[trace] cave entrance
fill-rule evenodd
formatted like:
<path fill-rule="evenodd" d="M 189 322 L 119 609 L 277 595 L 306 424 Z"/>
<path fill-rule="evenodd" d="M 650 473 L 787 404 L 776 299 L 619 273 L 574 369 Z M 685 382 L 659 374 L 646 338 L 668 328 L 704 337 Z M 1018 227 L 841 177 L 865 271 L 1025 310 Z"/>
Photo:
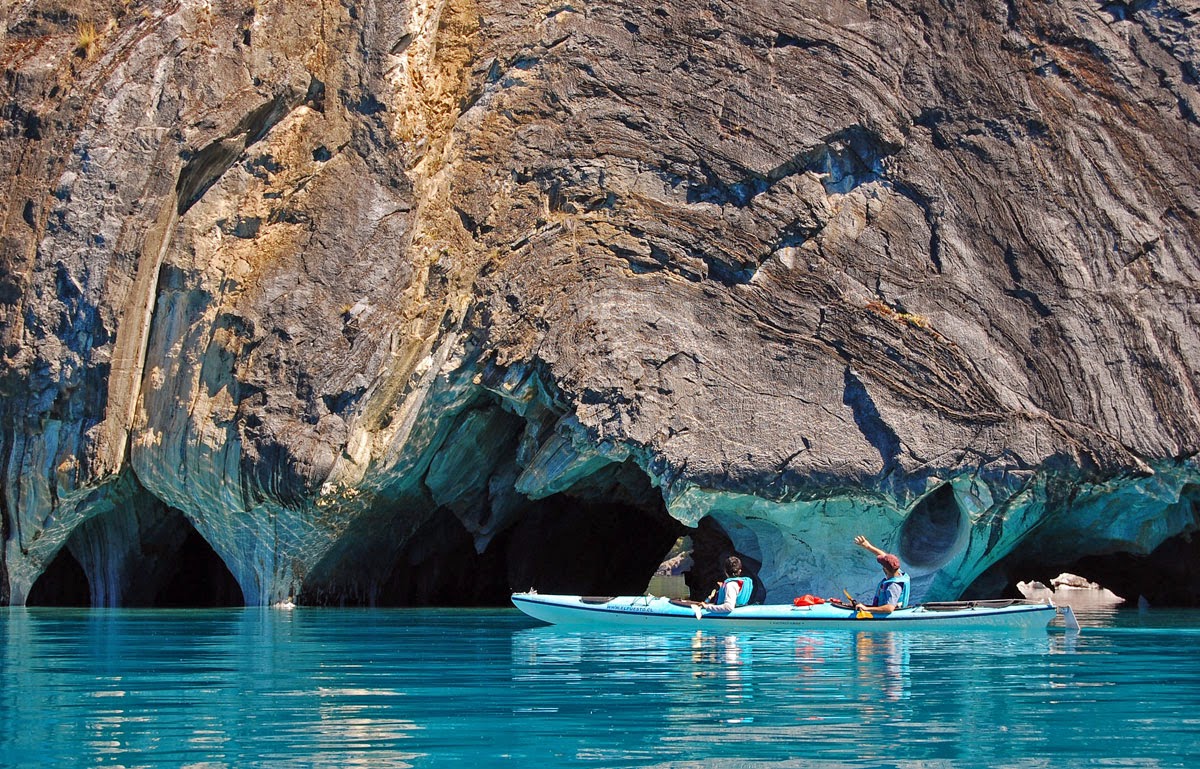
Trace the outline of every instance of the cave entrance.
<path fill-rule="evenodd" d="M 544 500 L 530 511 L 511 529 L 505 543 L 507 570 L 505 584 L 513 590 L 535 589 L 545 593 L 592 595 L 641 595 L 665 554 L 687 529 L 668 515 L 660 496 L 656 494 L 657 505 L 651 507 L 558 494 Z"/>
<path fill-rule="evenodd" d="M 33 586 L 25 605 L 172 608 L 200 608 L 244 605 L 242 590 L 223 561 L 181 512 L 150 499 L 140 499 L 91 518 L 78 527 Z"/>
<path fill-rule="evenodd" d="M 160 581 L 160 588 L 148 605 L 166 608 L 194 608 L 235 607 L 244 605 L 244 596 L 237 581 L 226 565 L 209 544 L 188 522 L 187 532 L 172 561 L 175 567 Z"/>
<path fill-rule="evenodd" d="M 89 583 L 85 572 L 79 562 L 64 546 L 38 578 L 31 588 L 25 602 L 25 606 L 60 607 L 89 607 L 91 603 Z"/>
<path fill-rule="evenodd" d="M 1086 556 L 1074 559 L 1009 558 L 988 571 L 968 589 L 967 597 L 979 597 L 982 590 L 1002 584 L 1004 597 L 1021 597 L 1016 581 L 1037 581 L 1049 587 L 1054 578 L 1063 573 L 1075 574 L 1099 585 L 1125 600 L 1124 607 L 1136 607 L 1142 597 L 1152 606 L 1169 607 L 1200 607 L 1200 537 L 1192 533 L 1185 533 L 1168 539 L 1148 554 L 1119 553 Z"/>
<path fill-rule="evenodd" d="M 480 375 L 512 396 L 502 400 L 485 389 L 455 413 L 445 415 L 421 465 L 407 467 L 360 511 L 321 561 L 312 565 L 295 600 L 310 605 L 450 606 L 508 606 L 513 590 L 585 594 L 642 593 L 663 558 L 686 528 L 669 516 L 661 493 L 632 458 L 620 462 L 576 444 L 559 429 L 563 414 L 547 405 L 546 390 L 534 374 L 519 385 L 495 368 Z"/>
<path fill-rule="evenodd" d="M 734 554 L 742 561 L 743 573 L 754 581 L 751 603 L 763 603 L 766 598 L 766 588 L 759 576 L 762 562 L 738 551 L 724 527 L 710 515 L 701 519 L 695 529 L 688 532 L 693 544 L 691 555 L 694 563 L 684 576 L 692 599 L 697 600 L 706 600 L 714 587 L 725 579 L 724 567 L 726 558 Z"/>
<path fill-rule="evenodd" d="M 1087 556 L 1065 566 L 1062 571 L 1086 577 L 1125 599 L 1127 606 L 1137 606 L 1140 598 L 1145 598 L 1151 606 L 1200 607 L 1200 536 L 1180 535 L 1165 541 L 1147 555 L 1124 553 L 1099 556 Z M 1046 583 L 1055 576 L 1061 571 L 1047 578 Z"/>
<path fill-rule="evenodd" d="M 512 477 L 501 471 L 491 477 L 508 480 L 501 489 L 494 483 L 473 509 L 441 507 L 428 498 L 410 497 L 387 511 L 374 511 L 360 518 L 326 560 L 314 567 L 296 601 L 310 605 L 443 606 L 509 606 L 511 592 L 533 588 L 545 593 L 596 594 L 641 594 L 667 551 L 687 529 L 668 515 L 661 496 L 634 462 L 608 465 L 563 491 L 541 499 L 529 499 L 512 490 Z M 507 523 L 490 537 L 481 553 L 464 520 L 477 524 L 501 517 Z"/>
<path fill-rule="evenodd" d="M 993 596 L 1001 589 L 1005 597 L 1021 597 L 1017 581 L 1037 581 L 1049 586 L 1053 579 L 1064 572 L 1080 576 L 1105 588 L 1125 600 L 1124 607 L 1136 607 L 1142 597 L 1152 606 L 1169 607 L 1200 607 L 1200 486 L 1188 483 L 1181 491 L 1179 505 L 1188 506 L 1195 523 L 1192 528 L 1164 541 L 1147 555 L 1126 552 L 1078 557 L 1063 554 L 1057 548 L 1050 556 L 1042 549 L 1023 548 L 1002 560 L 978 578 L 964 593 L 964 597 L 981 597 L 990 590 Z"/>

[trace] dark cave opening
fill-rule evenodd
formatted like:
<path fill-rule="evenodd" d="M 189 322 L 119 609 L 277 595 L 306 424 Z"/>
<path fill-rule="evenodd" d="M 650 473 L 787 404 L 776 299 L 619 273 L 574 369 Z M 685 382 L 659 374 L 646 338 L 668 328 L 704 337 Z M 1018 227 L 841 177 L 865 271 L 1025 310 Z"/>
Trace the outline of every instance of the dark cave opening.
<path fill-rule="evenodd" d="M 476 551 L 476 540 L 462 520 L 488 520 L 488 514 L 439 506 L 431 511 L 411 510 L 420 503 L 410 500 L 389 513 L 372 513 L 342 542 L 332 556 L 312 570 L 296 602 L 307 605 L 444 606 L 509 606 L 511 592 L 533 588 L 545 593 L 594 594 L 641 593 L 668 550 L 687 529 L 668 515 L 662 498 L 641 469 L 631 462 L 610 465 L 577 482 L 571 488 L 543 499 L 528 499 L 508 488 L 490 498 L 517 507 L 504 514 L 509 523 L 491 537 L 482 553 Z M 403 522 L 411 516 L 422 522 L 412 530 Z M 380 541 L 391 537 L 396 544 L 389 549 Z M 480 498 L 479 505 L 487 506 L 489 498 Z"/>
<path fill-rule="evenodd" d="M 87 607 L 91 605 L 89 582 L 83 568 L 78 561 L 64 546 L 35 582 L 31 588 L 25 602 L 25 606 L 62 607 Z"/>
<path fill-rule="evenodd" d="M 964 598 L 1003 597 L 1020 598 L 1017 581 L 1038 581 L 1049 587 L 1052 580 L 1064 572 L 1077 575 L 1106 588 L 1125 600 L 1124 608 L 1136 608 L 1143 597 L 1152 607 L 1200 607 L 1200 537 L 1194 529 L 1166 539 L 1148 554 L 1138 554 L 1126 552 L 1079 556 L 1065 555 L 1049 556 L 1036 547 L 1024 547 L 1011 554 L 979 577 L 964 593 Z M 1200 487 L 1188 485 L 1182 490 L 1180 504 L 1189 506 L 1195 520 L 1200 526 Z"/>
<path fill-rule="evenodd" d="M 606 595 L 641 594 L 667 550 L 687 530 L 668 515 L 659 497 L 657 508 L 647 509 L 626 503 L 583 500 L 560 494 L 545 500 L 510 530 L 506 545 L 508 566 L 505 584 L 512 590 L 534 589 L 546 593 Z"/>
<path fill-rule="evenodd" d="M 508 606 L 511 592 L 533 588 L 546 593 L 591 594 L 640 593 L 679 532 L 668 520 L 656 520 L 637 507 L 620 504 L 587 503 L 562 494 L 531 504 L 518 522 L 494 538 L 484 553 L 476 553 L 472 537 L 453 515 L 442 511 L 416 533 L 410 546 L 404 548 L 375 599 L 380 606 Z"/>
<path fill-rule="evenodd" d="M 172 558 L 173 572 L 160 582 L 160 588 L 147 606 L 166 608 L 207 608 L 244 606 L 244 597 L 240 586 L 224 562 L 202 536 L 189 523 L 185 539 Z"/>
<path fill-rule="evenodd" d="M 143 608 L 204 608 L 242 606 L 245 601 L 239 585 L 224 562 L 183 513 L 162 505 L 153 516 L 145 516 L 139 523 L 137 542 L 124 544 L 124 574 L 129 575 L 122 585 L 117 586 L 120 606 Z"/>
<path fill-rule="evenodd" d="M 751 603 L 763 603 L 766 596 L 766 589 L 759 578 L 761 562 L 737 551 L 732 541 L 723 527 L 710 516 L 700 520 L 696 528 L 688 532 L 693 544 L 692 553 L 693 565 L 685 576 L 691 600 L 705 600 L 725 577 L 723 569 L 726 558 L 735 554 L 742 562 L 743 574 L 755 580 Z"/>
<path fill-rule="evenodd" d="M 96 516 L 82 524 L 72 535 L 30 590 L 26 606 L 117 606 L 131 608 L 207 608 L 245 605 L 241 588 L 224 562 L 182 513 L 155 501 L 142 499 L 134 506 Z M 117 575 L 112 584 L 93 584 L 88 572 Z M 132 542 L 128 534 L 130 527 L 117 524 L 117 515 L 136 522 Z"/>
<path fill-rule="evenodd" d="M 453 514 L 442 510 L 416 532 L 409 546 L 403 549 L 393 564 L 388 575 L 373 593 L 371 601 L 379 606 L 428 606 L 459 607 L 504 605 L 508 596 L 503 578 L 505 571 L 505 551 L 494 543 L 482 553 L 476 552 L 473 538 Z"/>
<path fill-rule="evenodd" d="M 532 504 L 517 523 L 499 535 L 483 553 L 476 553 L 470 535 L 457 519 L 443 511 L 419 530 L 411 546 L 404 549 L 375 600 L 382 606 L 509 606 L 511 592 L 533 589 L 543 593 L 579 595 L 641 595 L 666 552 L 685 533 L 692 539 L 694 566 L 684 575 L 692 598 L 704 599 L 723 577 L 722 568 L 726 555 L 740 555 L 746 574 L 756 578 L 761 563 L 738 552 L 724 530 L 710 518 L 702 519 L 696 529 L 688 529 L 667 515 L 664 507 L 653 512 L 627 503 L 587 502 L 562 494 Z M 766 589 L 756 579 L 754 602 L 762 602 Z"/>
<path fill-rule="evenodd" d="M 1168 539 L 1148 554 L 1136 554 L 1125 552 L 1101 555 L 1090 555 L 1075 559 L 1050 560 L 1009 558 L 979 578 L 965 597 L 978 598 L 982 590 L 989 585 L 994 593 L 1002 591 L 1003 597 L 1019 598 L 1021 594 L 1016 585 L 1017 581 L 1038 581 L 1049 587 L 1053 579 L 1063 572 L 1080 576 L 1105 588 L 1125 600 L 1124 607 L 1135 608 L 1142 597 L 1152 606 L 1169 607 L 1200 607 L 1200 536 L 1183 534 Z"/>

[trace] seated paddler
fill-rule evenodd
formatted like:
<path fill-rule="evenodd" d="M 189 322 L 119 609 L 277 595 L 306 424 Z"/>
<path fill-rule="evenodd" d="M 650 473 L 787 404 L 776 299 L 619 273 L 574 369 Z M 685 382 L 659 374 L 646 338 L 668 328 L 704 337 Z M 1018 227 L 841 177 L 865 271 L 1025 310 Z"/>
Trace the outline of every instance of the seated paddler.
<path fill-rule="evenodd" d="M 854 543 L 874 553 L 885 575 L 878 585 L 871 605 L 856 602 L 853 607 L 857 610 L 880 614 L 890 613 L 909 604 L 910 582 L 909 576 L 900 569 L 900 562 L 897 556 L 874 546 L 864 536 L 860 535 L 854 539 Z"/>
<path fill-rule="evenodd" d="M 725 577 L 701 605 L 704 609 L 719 613 L 726 613 L 731 611 L 736 607 L 749 604 L 753 590 L 753 581 L 750 577 L 742 575 L 742 561 L 736 556 L 728 556 L 723 565 Z"/>

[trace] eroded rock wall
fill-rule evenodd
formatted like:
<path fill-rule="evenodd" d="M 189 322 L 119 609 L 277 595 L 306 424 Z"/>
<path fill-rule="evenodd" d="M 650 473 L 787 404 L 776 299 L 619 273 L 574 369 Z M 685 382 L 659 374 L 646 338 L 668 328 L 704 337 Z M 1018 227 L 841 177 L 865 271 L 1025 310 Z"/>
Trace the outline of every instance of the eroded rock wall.
<path fill-rule="evenodd" d="M 876 570 L 848 545 L 856 532 L 899 552 L 926 597 L 954 598 L 982 575 L 999 575 L 1018 548 L 1050 559 L 1149 551 L 1196 528 L 1198 394 L 1197 11 L 1193 3 L 739 3 L 319 2 L 34 2 L 6 7 L 0 313 L 5 598 L 19 604 L 63 547 L 76 554 L 99 604 L 155 592 L 130 588 L 164 517 L 187 522 L 228 568 L 251 604 L 305 595 L 323 601 L 503 594 L 509 587 L 608 592 L 646 579 L 678 533 L 708 517 L 755 563 L 772 600 L 872 581 Z"/>

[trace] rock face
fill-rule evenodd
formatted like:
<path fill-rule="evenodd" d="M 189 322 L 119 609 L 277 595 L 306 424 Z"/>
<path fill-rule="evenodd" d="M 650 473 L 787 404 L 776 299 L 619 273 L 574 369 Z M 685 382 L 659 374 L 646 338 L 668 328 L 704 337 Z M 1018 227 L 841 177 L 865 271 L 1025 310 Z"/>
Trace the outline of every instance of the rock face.
<path fill-rule="evenodd" d="M 921 598 L 946 598 L 1014 583 L 1010 567 L 1033 556 L 1049 570 L 1087 556 L 1148 553 L 1200 527 L 1200 165 L 1200 7 L 1193 3 L 722 2 L 694 3 L 369 2 L 36 0 L 4 7 L 0 310 L 0 444 L 4 549 L 0 599 L 87 593 L 94 605 L 158 604 L 190 581 L 197 600 L 219 600 L 236 581 L 246 602 L 502 603 L 510 588 L 609 593 L 640 591 L 674 541 L 692 530 L 747 557 L 771 601 L 873 584 L 878 568 L 850 544 L 857 532 L 899 553 Z"/>

